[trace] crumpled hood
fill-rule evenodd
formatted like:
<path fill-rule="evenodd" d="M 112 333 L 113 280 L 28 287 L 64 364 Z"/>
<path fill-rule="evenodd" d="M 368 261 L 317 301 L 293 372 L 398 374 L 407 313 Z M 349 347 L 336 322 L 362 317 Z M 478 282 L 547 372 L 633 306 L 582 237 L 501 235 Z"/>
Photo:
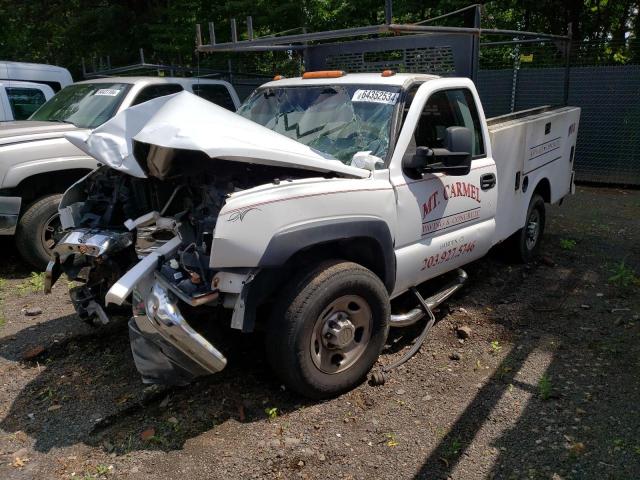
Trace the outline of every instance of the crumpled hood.
<path fill-rule="evenodd" d="M 90 133 L 76 132 L 67 134 L 66 139 L 102 163 L 140 178 L 145 178 L 146 174 L 133 156 L 133 140 L 161 147 L 202 151 L 210 157 L 250 163 L 307 169 L 322 172 L 334 172 L 352 177 L 363 178 L 370 176 L 370 171 L 346 165 L 337 160 L 327 158 L 324 154 L 214 104 L 188 92 L 182 92 L 155 99 L 123 111 Z"/>
<path fill-rule="evenodd" d="M 80 130 L 72 124 L 67 123 L 23 120 L 25 121 L 18 121 L 0 122 L 0 146 L 34 140 L 43 140 L 53 138 L 62 138 L 66 133 Z"/>

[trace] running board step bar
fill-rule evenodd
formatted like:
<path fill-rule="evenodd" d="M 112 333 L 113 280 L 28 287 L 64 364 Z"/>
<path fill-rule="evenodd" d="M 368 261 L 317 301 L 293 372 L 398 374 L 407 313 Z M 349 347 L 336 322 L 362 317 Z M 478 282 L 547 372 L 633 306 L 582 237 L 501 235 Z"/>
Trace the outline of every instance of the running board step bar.
<path fill-rule="evenodd" d="M 456 279 L 447 284 L 443 289 L 424 300 L 431 311 L 449 298 L 463 286 L 468 277 L 467 273 L 461 269 L 456 270 L 457 275 Z M 425 311 L 420 305 L 406 313 L 390 315 L 390 327 L 406 327 L 414 324 L 425 316 Z"/>

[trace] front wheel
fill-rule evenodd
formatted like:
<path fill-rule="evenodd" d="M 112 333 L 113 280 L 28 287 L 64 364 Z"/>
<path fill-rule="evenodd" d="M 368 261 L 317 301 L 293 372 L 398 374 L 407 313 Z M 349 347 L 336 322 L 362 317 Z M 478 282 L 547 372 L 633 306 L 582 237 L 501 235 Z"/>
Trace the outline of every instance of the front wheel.
<path fill-rule="evenodd" d="M 543 199 L 539 194 L 534 194 L 530 202 L 528 209 L 524 227 L 514 234 L 513 241 L 514 253 L 517 260 L 526 263 L 532 261 L 538 253 L 544 231 L 546 219 L 545 204 Z"/>
<path fill-rule="evenodd" d="M 358 264 L 342 261 L 331 261 L 320 265 L 295 277 L 287 286 L 278 300 L 269 323 L 266 338 L 267 357 L 272 368 L 288 388 L 309 398 L 319 399 L 331 397 L 352 389 L 361 382 L 378 358 L 388 334 L 390 310 L 388 294 L 382 282 L 374 273 Z"/>
<path fill-rule="evenodd" d="M 45 269 L 51 257 L 51 251 L 60 233 L 61 227 L 57 208 L 63 195 L 55 194 L 43 197 L 30 205 L 21 217 L 17 227 L 15 237 L 17 249 L 24 260 L 40 271 Z"/>

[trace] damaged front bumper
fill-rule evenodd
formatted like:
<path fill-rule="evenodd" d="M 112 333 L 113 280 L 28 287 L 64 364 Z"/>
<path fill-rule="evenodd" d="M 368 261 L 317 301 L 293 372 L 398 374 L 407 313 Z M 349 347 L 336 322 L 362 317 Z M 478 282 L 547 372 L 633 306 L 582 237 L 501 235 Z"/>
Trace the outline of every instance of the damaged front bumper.
<path fill-rule="evenodd" d="M 68 233 L 58 241 L 52 252 L 52 259 L 47 266 L 45 273 L 44 291 L 48 294 L 62 273 L 66 273 L 69 278 L 74 280 L 79 279 L 82 271 L 87 265 L 87 259 L 92 259 L 96 262 L 103 262 L 105 255 L 119 252 L 133 244 L 133 235 L 129 232 L 121 232 L 104 230 L 78 229 Z M 85 320 L 91 320 L 103 325 L 108 323 L 109 319 L 102 307 L 100 301 L 87 283 L 70 289 L 70 297 L 79 316 Z M 85 258 L 82 262 L 75 262 L 76 257 Z M 109 265 L 105 264 L 105 268 L 109 269 Z"/>
<path fill-rule="evenodd" d="M 156 279 L 145 282 L 148 288 L 133 289 L 133 304 L 134 314 L 129 324 L 131 347 L 136 366 L 145 383 L 157 383 L 182 385 L 188 383 L 196 377 L 208 375 L 218 372 L 225 368 L 227 361 L 224 355 L 220 352 L 207 340 L 189 325 L 178 308 L 178 301 L 174 294 Z"/>

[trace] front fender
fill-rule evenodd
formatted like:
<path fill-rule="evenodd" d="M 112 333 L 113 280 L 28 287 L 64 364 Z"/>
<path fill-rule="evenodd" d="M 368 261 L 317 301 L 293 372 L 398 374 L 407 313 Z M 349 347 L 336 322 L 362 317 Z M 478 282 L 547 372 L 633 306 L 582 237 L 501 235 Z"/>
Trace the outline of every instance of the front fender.
<path fill-rule="evenodd" d="M 368 179 L 308 179 L 284 183 L 277 186 L 261 187 L 236 197 L 232 196 L 220 213 L 215 228 L 210 266 L 215 269 L 282 265 L 294 253 L 304 247 L 328 241 L 347 238 L 364 237 L 372 238 L 386 251 L 393 251 L 391 240 L 396 218 L 394 193 L 388 181 Z"/>
<path fill-rule="evenodd" d="M 71 157 L 69 158 L 63 158 L 43 159 L 20 164 L 8 170 L 5 176 L 4 182 L 4 186 L 8 188 L 17 186 L 23 181 L 35 175 L 68 170 L 93 170 L 99 165 L 94 159 L 86 157 Z"/>
<path fill-rule="evenodd" d="M 0 165 L 0 173 L 3 188 L 14 188 L 26 179 L 35 175 L 57 171 L 76 169 L 94 170 L 98 165 L 97 161 L 83 153 L 63 138 L 32 141 L 3 146 L 1 150 L 3 159 L 2 165 Z"/>
<path fill-rule="evenodd" d="M 296 253 L 314 246 L 325 244 L 335 241 L 360 238 L 373 240 L 378 246 L 382 256 L 384 268 L 383 280 L 388 290 L 392 292 L 395 281 L 395 256 L 392 236 L 387 223 L 379 218 L 371 217 L 340 217 L 342 218 L 325 219 L 309 222 L 279 231 L 273 236 L 259 262 L 258 267 L 275 267 L 283 265 Z"/>

